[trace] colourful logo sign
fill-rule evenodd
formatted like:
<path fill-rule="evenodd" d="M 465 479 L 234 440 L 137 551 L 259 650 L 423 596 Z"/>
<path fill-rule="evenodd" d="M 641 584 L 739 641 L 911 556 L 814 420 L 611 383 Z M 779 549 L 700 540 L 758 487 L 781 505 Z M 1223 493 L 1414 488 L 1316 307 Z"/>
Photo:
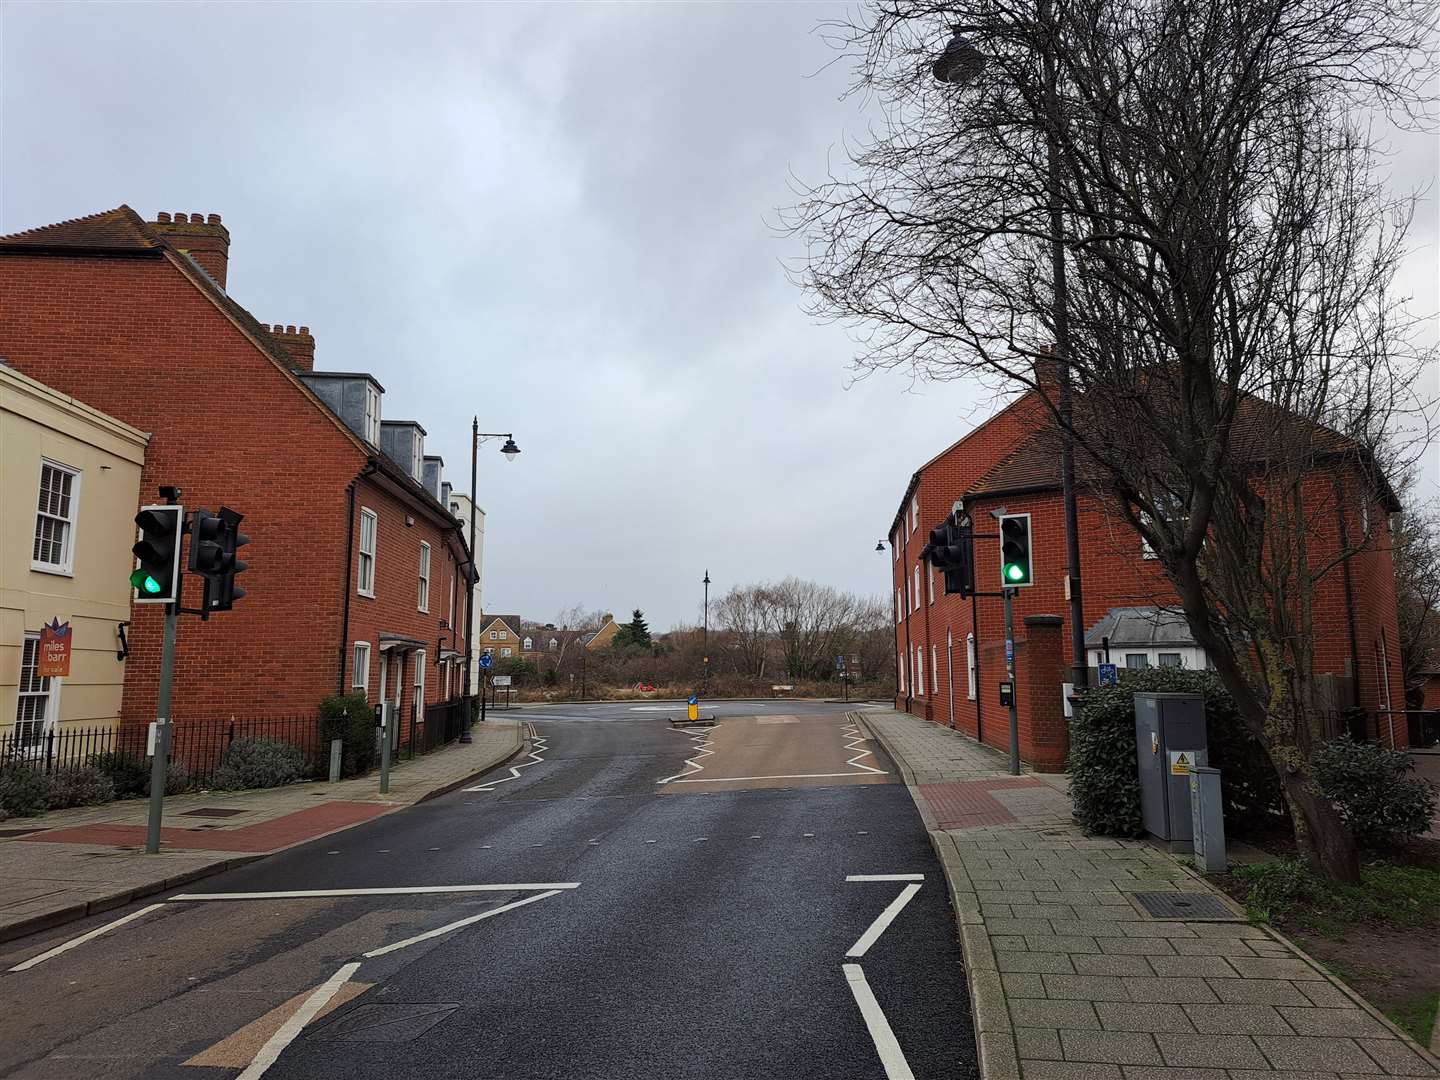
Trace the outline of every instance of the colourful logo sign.
<path fill-rule="evenodd" d="M 52 618 L 50 623 L 42 625 L 39 641 L 39 652 L 37 662 L 37 676 L 42 677 L 64 677 L 69 675 L 73 637 L 70 623 L 59 623 L 58 618 Z"/>

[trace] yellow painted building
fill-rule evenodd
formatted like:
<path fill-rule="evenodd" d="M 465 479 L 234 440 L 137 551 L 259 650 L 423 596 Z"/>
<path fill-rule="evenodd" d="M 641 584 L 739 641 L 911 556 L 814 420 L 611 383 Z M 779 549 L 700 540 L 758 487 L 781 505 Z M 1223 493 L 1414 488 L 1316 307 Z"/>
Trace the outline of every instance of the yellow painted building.
<path fill-rule="evenodd" d="M 118 656 L 121 645 L 119 624 L 129 618 L 136 511 L 148 434 L 0 364 L 0 746 L 14 738 L 35 743 L 56 725 L 99 726 L 118 724 L 125 666 Z M 40 628 L 53 620 L 70 625 L 72 644 L 68 676 L 40 678 L 37 671 Z"/>

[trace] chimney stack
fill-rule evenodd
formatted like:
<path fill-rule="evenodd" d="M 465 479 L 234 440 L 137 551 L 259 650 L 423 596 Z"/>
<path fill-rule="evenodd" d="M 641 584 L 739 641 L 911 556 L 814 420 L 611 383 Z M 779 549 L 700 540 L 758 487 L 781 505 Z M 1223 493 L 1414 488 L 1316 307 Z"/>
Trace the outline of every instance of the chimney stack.
<path fill-rule="evenodd" d="M 222 224 L 220 215 L 177 212 L 159 212 L 151 225 L 174 248 L 193 257 L 222 288 L 226 286 L 229 240 L 228 229 Z"/>
<path fill-rule="evenodd" d="M 297 370 L 308 372 L 314 371 L 315 341 L 308 326 L 300 326 L 276 324 L 268 328 L 272 336 L 292 358 Z"/>
<path fill-rule="evenodd" d="M 1033 377 L 1040 391 L 1052 397 L 1058 393 L 1060 384 L 1061 366 L 1056 346 L 1052 344 L 1042 348 L 1041 355 L 1036 357 L 1033 363 Z"/>

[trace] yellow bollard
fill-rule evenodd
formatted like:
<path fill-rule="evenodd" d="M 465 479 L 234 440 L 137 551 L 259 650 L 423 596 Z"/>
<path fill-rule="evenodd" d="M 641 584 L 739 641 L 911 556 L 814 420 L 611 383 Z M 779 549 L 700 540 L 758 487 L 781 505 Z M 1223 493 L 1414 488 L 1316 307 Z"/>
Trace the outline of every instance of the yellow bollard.
<path fill-rule="evenodd" d="M 698 720 L 698 704 L 688 704 L 688 718 L 691 722 Z"/>

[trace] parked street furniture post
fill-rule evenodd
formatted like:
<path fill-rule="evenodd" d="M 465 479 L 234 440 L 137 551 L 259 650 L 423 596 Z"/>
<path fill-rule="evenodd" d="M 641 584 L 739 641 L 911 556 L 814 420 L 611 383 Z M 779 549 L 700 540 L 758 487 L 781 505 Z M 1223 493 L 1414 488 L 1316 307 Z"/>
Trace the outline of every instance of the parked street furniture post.
<path fill-rule="evenodd" d="M 474 660 L 473 638 L 475 595 L 478 572 L 475 549 L 476 535 L 478 446 L 483 441 L 493 438 L 502 438 L 506 440 L 500 449 L 507 461 L 512 461 L 521 452 L 510 433 L 482 433 L 478 431 L 478 415 L 472 419 L 472 446 L 469 537 L 470 568 L 468 583 L 465 625 L 466 646 L 465 653 L 465 669 L 463 679 L 463 693 L 470 705 L 467 721 L 467 733 L 461 740 L 469 742 L 468 727 L 474 722 L 473 699 L 471 692 L 471 673 Z M 484 719 L 483 685 L 481 699 L 481 721 Z"/>
<path fill-rule="evenodd" d="M 173 725 L 170 718 L 174 664 L 178 618 L 178 604 L 166 604 L 163 645 L 157 702 L 157 713 L 151 769 L 149 811 L 146 848 L 147 853 L 158 853 L 160 848 L 163 807 L 167 781 L 167 758 L 171 742 L 170 734 Z"/>

